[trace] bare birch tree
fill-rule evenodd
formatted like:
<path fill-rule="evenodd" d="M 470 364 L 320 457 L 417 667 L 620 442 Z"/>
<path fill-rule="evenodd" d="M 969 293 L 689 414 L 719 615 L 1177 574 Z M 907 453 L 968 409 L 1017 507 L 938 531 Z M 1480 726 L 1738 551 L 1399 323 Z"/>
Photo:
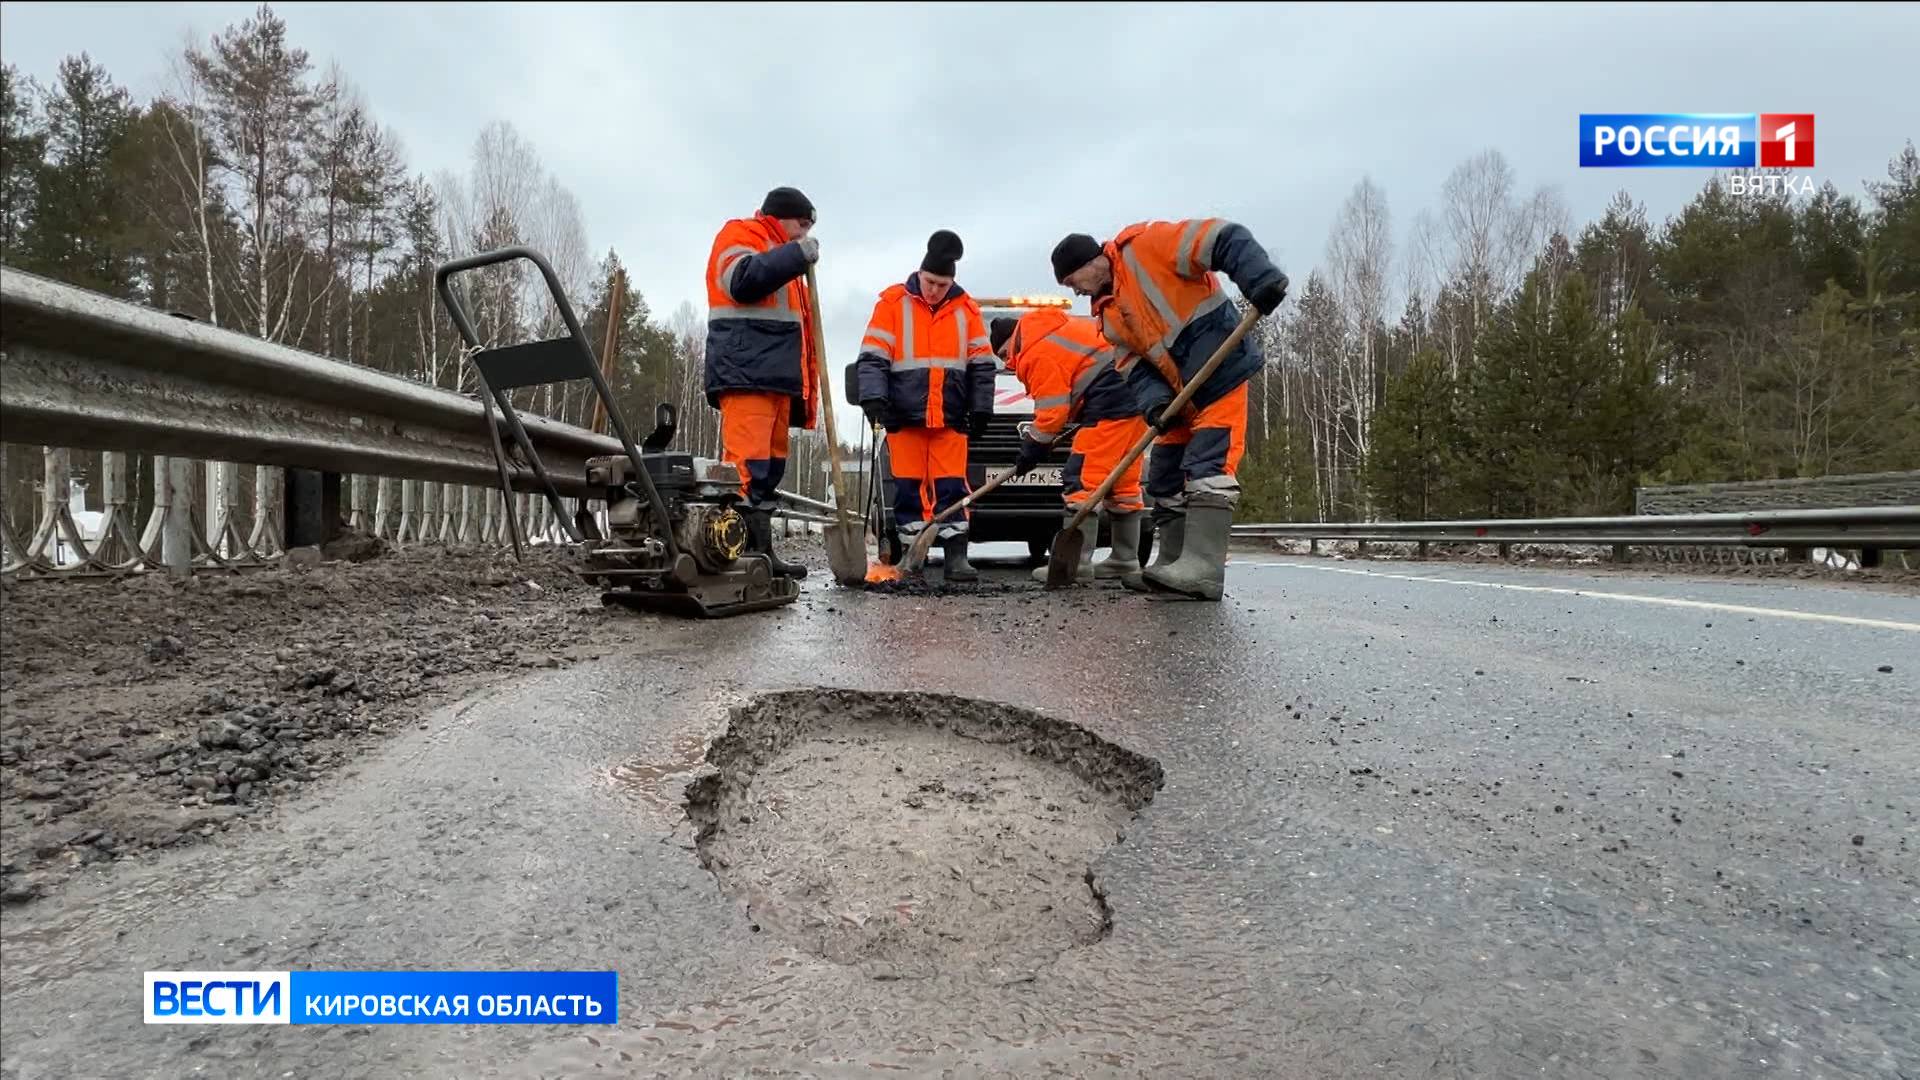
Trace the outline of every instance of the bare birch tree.
<path fill-rule="evenodd" d="M 206 89 L 213 126 L 225 150 L 226 174 L 237 188 L 245 226 L 244 303 L 256 336 L 275 341 L 285 334 L 294 289 L 307 252 L 298 239 L 301 206 L 308 193 L 303 174 L 305 141 L 328 91 L 309 86 L 305 80 L 310 64 L 307 51 L 287 45 L 285 22 L 264 6 L 254 17 L 212 39 L 208 53 L 190 49 L 185 60 Z M 282 303 L 275 304 L 275 279 L 284 288 Z"/>
<path fill-rule="evenodd" d="M 155 220 L 165 223 L 175 220 L 163 205 L 170 198 L 190 226 L 185 235 L 203 280 L 205 320 L 212 325 L 221 325 L 213 219 L 224 206 L 224 196 L 214 175 L 221 164 L 211 127 L 205 83 L 188 59 L 193 47 L 190 39 L 179 53 L 170 56 L 167 85 L 154 109 L 166 141 L 166 152 L 161 158 L 162 190 L 142 190 L 134 193 Z"/>
<path fill-rule="evenodd" d="M 1368 453 L 1372 415 L 1385 391 L 1376 347 L 1386 308 L 1391 257 L 1391 220 L 1384 193 L 1367 177 L 1357 183 L 1344 204 L 1328 244 L 1328 261 L 1339 308 L 1345 318 L 1344 339 L 1333 375 L 1338 390 L 1339 412 L 1352 419 L 1340 427 L 1353 461 L 1363 461 Z"/>

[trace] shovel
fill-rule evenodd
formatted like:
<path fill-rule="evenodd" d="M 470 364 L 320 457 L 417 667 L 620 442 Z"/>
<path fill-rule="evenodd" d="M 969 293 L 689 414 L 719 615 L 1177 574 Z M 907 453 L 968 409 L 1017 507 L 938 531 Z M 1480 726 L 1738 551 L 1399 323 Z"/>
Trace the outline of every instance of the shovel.
<path fill-rule="evenodd" d="M 963 512 L 977 500 L 989 493 L 1008 480 L 1029 470 L 1010 470 L 986 482 L 960 501 L 934 517 L 931 523 L 921 531 L 900 563 L 900 569 L 903 574 L 913 574 L 922 567 L 929 553 L 939 524 Z"/>
<path fill-rule="evenodd" d="M 1159 433 L 1149 427 L 1052 542 L 1045 588 L 1051 591 L 1073 585 L 1085 543 L 1080 527 L 1088 515 L 1104 502 L 1118 482 Z M 1249 308 L 1232 333 L 1164 409 L 1162 416 L 1176 416 L 1185 408 L 1202 384 L 1206 382 L 1259 320 L 1258 309 Z"/>
<path fill-rule="evenodd" d="M 817 285 L 813 267 L 810 263 L 805 274 L 810 306 L 810 327 L 820 371 L 821 398 L 819 405 L 824 415 L 832 483 L 839 522 L 823 528 L 830 571 L 839 583 L 847 586 L 865 584 L 868 566 L 863 529 L 852 517 L 852 508 L 847 498 L 841 460 L 834 405 L 829 389 L 833 384 L 826 360 Z"/>
<path fill-rule="evenodd" d="M 935 517 L 928 527 L 921 532 L 900 564 L 902 573 L 913 573 L 923 566 L 939 524 L 964 511 L 977 500 L 991 492 L 1004 483 L 1031 470 L 1030 466 L 1025 469 L 1012 469 L 988 481 L 960 501 Z M 1079 430 L 1079 424 L 1070 424 L 1054 441 L 1054 445 L 1066 445 Z"/>

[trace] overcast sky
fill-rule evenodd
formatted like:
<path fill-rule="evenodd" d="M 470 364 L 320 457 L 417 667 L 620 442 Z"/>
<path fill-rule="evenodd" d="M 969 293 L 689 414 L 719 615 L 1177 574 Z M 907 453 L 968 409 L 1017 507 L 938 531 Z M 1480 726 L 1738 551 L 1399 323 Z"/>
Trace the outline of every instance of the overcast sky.
<path fill-rule="evenodd" d="M 997 5 L 390 5 L 276 4 L 317 67 L 337 59 L 383 121 L 401 134 L 414 172 L 465 171 L 474 137 L 489 120 L 507 119 L 538 147 L 548 168 L 580 198 L 593 249 L 614 248 L 662 318 L 684 299 L 704 304 L 703 261 L 720 222 L 753 210 L 769 186 L 798 185 L 816 202 L 830 359 L 850 360 L 877 292 L 915 269 L 930 231 L 952 227 L 966 241 L 959 281 L 977 295 L 1059 290 L 1050 279 L 1047 252 L 1069 230 L 1105 236 L 1135 220 L 1224 214 L 1247 225 L 1298 284 L 1323 257 L 1329 228 L 1347 191 L 1366 174 L 1386 191 L 1398 241 L 1459 160 L 1488 147 L 1505 153 L 1524 188 L 1556 186 L 1577 224 L 1593 219 L 1620 188 L 1645 202 L 1656 223 L 1696 192 L 1707 174 L 1698 169 L 1578 169 L 1577 116 L 1586 112 L 1810 112 L 1817 115 L 1817 166 L 1808 174 L 1856 195 L 1920 129 L 1912 81 L 1920 5 L 1517 6 Z M 0 55 L 45 83 L 63 55 L 85 50 L 143 99 L 160 86 L 165 56 L 190 31 L 198 41 L 253 13 L 253 3 L 103 4 L 0 4 Z"/>

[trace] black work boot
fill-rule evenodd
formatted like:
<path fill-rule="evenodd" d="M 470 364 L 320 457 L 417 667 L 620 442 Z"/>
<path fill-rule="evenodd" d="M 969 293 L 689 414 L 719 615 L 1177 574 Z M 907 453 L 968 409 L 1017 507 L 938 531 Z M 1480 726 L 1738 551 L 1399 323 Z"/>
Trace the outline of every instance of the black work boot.
<path fill-rule="evenodd" d="M 1147 584 L 1157 590 L 1176 593 L 1200 600 L 1219 601 L 1223 595 L 1226 559 L 1234 511 L 1231 506 L 1204 504 L 1195 501 L 1188 509 L 1180 557 L 1164 567 L 1157 564 L 1143 573 Z"/>
<path fill-rule="evenodd" d="M 773 550 L 771 509 L 750 509 L 743 512 L 748 528 L 750 552 L 764 555 L 769 559 L 771 573 L 775 576 L 798 580 L 807 577 L 807 568 L 801 564 L 782 560 Z"/>
<path fill-rule="evenodd" d="M 977 582 L 979 577 L 978 573 L 967 560 L 968 536 L 963 533 L 948 538 L 943 541 L 943 548 L 945 557 L 944 570 L 944 580 L 948 582 Z"/>

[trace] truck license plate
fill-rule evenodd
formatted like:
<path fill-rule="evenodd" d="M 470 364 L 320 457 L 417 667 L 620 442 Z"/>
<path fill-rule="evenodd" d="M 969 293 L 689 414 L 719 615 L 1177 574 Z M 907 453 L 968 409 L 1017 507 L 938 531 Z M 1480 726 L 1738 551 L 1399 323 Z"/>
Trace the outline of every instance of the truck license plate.
<path fill-rule="evenodd" d="M 1063 469 L 1059 466 L 1044 466 L 1031 469 L 1020 476 L 1007 480 L 1005 486 L 1060 486 L 1063 482 Z M 1011 470 L 1009 469 L 996 469 L 990 471 L 986 477 L 990 480 Z"/>

